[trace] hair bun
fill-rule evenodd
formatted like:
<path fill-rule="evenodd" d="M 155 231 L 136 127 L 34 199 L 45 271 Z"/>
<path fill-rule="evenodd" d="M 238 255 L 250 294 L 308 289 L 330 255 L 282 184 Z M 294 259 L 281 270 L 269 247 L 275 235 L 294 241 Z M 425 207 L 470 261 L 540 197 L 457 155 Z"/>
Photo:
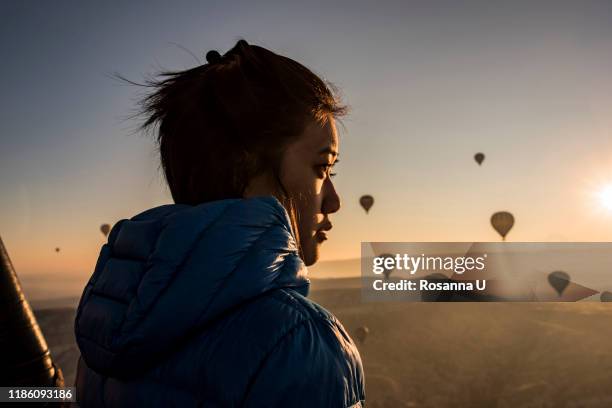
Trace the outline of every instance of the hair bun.
<path fill-rule="evenodd" d="M 206 53 L 206 59 L 209 64 L 215 63 L 221 59 L 221 56 L 219 52 L 215 50 L 211 50 Z"/>

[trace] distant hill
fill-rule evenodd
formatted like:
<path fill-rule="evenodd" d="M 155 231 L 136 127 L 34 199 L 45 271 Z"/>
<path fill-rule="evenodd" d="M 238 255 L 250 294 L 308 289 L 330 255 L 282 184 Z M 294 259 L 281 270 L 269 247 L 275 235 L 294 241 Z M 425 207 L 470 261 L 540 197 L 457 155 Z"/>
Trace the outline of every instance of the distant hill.
<path fill-rule="evenodd" d="M 38 310 L 53 309 L 64 308 L 75 309 L 78 305 L 80 297 L 61 297 L 63 298 L 40 299 L 36 299 L 29 302 L 33 310 Z"/>
<path fill-rule="evenodd" d="M 350 259 L 326 261 L 322 261 L 315 264 L 315 265 L 308 268 L 309 277 L 315 279 L 343 278 L 358 277 L 361 275 L 361 258 L 353 258 L 355 259 Z"/>

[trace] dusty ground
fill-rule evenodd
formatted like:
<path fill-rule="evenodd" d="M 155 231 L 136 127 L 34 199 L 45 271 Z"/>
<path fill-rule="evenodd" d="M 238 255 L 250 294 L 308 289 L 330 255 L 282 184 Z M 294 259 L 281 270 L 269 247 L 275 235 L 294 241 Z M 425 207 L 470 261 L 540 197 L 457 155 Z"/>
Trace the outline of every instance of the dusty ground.
<path fill-rule="evenodd" d="M 75 340 L 73 327 L 76 310 L 73 308 L 63 307 L 61 308 L 52 308 L 39 310 L 35 310 L 35 314 L 52 354 L 55 363 L 62 369 L 67 386 L 73 384 L 79 352 Z"/>
<path fill-rule="evenodd" d="M 365 368 L 368 407 L 608 407 L 612 405 L 612 304 L 598 303 L 362 303 L 357 281 L 339 279 L 315 282 L 310 297 L 336 314 L 351 333 L 361 326 L 367 326 L 370 331 L 365 341 L 358 344 Z M 55 359 L 63 369 L 68 384 L 73 382 L 78 352 L 73 336 L 74 308 L 37 309 L 36 314 Z"/>

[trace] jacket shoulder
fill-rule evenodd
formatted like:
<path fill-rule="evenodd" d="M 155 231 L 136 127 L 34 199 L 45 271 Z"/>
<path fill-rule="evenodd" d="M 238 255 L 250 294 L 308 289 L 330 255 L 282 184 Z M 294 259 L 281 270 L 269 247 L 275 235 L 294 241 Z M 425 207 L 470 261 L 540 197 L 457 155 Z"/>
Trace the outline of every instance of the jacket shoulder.
<path fill-rule="evenodd" d="M 178 372 L 177 368 L 194 361 L 194 356 L 199 356 L 196 369 L 180 381 L 197 390 L 198 399 L 212 405 L 231 406 L 310 406 L 349 407 L 364 397 L 363 369 L 359 354 L 354 344 L 336 317 L 319 305 L 292 289 L 283 288 L 268 291 L 229 312 L 201 333 L 172 359 L 171 367 L 165 367 L 163 371 Z"/>
<path fill-rule="evenodd" d="M 365 399 L 363 368 L 358 351 L 342 325 L 334 315 L 321 306 L 292 290 L 282 289 L 272 292 L 268 298 L 288 307 L 300 318 L 293 321 L 267 350 L 259 362 L 257 370 L 251 376 L 242 402 L 248 407 L 271 406 L 305 406 L 349 407 Z"/>

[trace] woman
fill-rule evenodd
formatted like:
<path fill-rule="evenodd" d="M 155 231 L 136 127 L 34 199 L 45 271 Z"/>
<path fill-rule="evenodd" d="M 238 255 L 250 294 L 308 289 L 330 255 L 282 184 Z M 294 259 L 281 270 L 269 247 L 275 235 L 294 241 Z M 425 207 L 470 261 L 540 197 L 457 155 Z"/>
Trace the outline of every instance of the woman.
<path fill-rule="evenodd" d="M 344 112 L 327 85 L 307 68 L 292 60 L 241 40 L 223 56 L 213 50 L 207 54 L 207 64 L 186 71 L 162 74 L 166 79 L 147 83 L 154 91 L 142 102 L 146 130 L 157 124 L 161 164 L 175 204 L 153 208 L 114 225 L 80 301 L 75 324 L 76 338 L 81 351 L 76 382 L 77 397 L 82 407 L 112 406 L 295 407 L 361 407 L 365 401 L 363 370 L 358 350 L 338 320 L 328 311 L 306 298 L 309 287 L 306 267 L 315 263 L 332 224 L 329 216 L 340 209 L 340 200 L 331 179 L 339 148 L 334 119 Z"/>

